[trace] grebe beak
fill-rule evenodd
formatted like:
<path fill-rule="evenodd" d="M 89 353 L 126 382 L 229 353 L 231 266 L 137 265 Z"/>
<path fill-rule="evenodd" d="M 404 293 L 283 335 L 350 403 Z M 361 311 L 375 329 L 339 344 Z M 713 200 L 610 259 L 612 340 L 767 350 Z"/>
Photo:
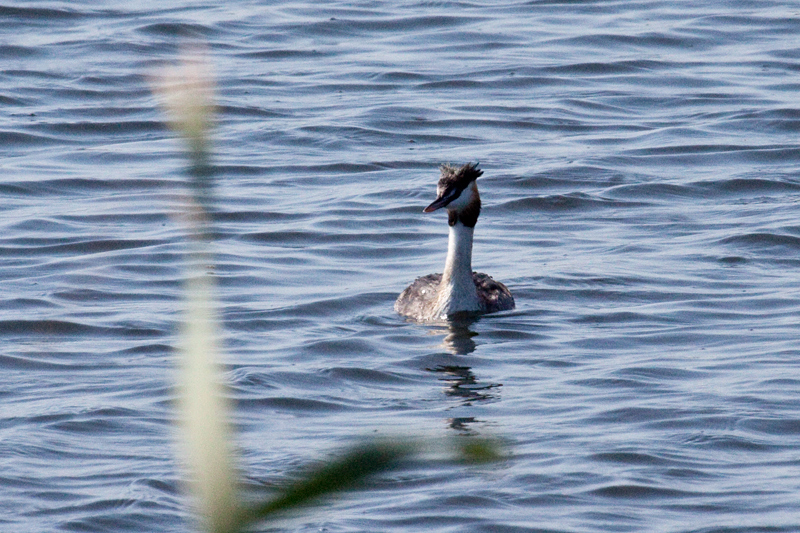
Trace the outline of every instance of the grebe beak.
<path fill-rule="evenodd" d="M 447 205 L 448 201 L 447 202 L 444 197 L 442 198 L 438 198 L 432 203 L 423 209 L 423 213 L 428 213 L 433 212 Z"/>
<path fill-rule="evenodd" d="M 441 208 L 445 207 L 458 197 L 462 191 L 451 187 L 446 190 L 433 202 L 425 208 L 423 210 L 424 213 L 429 213 L 437 210 Z"/>

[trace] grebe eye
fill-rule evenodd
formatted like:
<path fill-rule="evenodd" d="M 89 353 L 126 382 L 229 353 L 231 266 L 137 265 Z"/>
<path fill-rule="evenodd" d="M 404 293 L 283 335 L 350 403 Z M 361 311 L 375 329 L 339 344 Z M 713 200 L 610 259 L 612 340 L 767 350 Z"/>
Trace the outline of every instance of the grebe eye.
<path fill-rule="evenodd" d="M 452 201 L 459 197 L 462 191 L 462 190 L 455 187 L 451 187 L 441 196 L 449 201 L 448 202 Z"/>

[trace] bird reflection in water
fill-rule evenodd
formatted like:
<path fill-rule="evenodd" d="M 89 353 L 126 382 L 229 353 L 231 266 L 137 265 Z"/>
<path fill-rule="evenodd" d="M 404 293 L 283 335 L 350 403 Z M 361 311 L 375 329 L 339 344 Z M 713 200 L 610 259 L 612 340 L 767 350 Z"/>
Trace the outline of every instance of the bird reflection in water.
<path fill-rule="evenodd" d="M 445 364 L 426 369 L 441 375 L 439 380 L 446 383 L 445 394 L 449 397 L 458 399 L 461 406 L 468 406 L 477 401 L 484 401 L 496 398 L 495 389 L 499 388 L 501 384 L 486 384 L 479 381 L 469 366 L 452 364 Z M 478 334 L 469 328 L 477 319 L 472 318 L 467 320 L 449 320 L 445 330 L 437 329 L 432 332 L 438 334 L 444 333 L 443 346 L 452 354 L 456 356 L 465 356 L 475 351 L 477 345 L 473 339 Z M 468 426 L 476 422 L 481 422 L 472 417 L 449 418 L 448 423 L 451 428 L 462 433 L 473 433 Z"/>
<path fill-rule="evenodd" d="M 462 399 L 462 405 L 471 405 L 472 402 L 492 399 L 496 398 L 492 390 L 501 386 L 500 384 L 480 384 L 474 374 L 468 366 L 460 366 L 442 365 L 427 370 L 443 374 L 439 379 L 447 384 L 445 391 L 445 395 L 455 398 Z"/>
<path fill-rule="evenodd" d="M 478 421 L 473 417 L 457 417 L 448 419 L 449 427 L 454 430 L 455 430 L 462 434 L 467 435 L 477 435 L 478 433 L 471 429 L 469 425 Z"/>

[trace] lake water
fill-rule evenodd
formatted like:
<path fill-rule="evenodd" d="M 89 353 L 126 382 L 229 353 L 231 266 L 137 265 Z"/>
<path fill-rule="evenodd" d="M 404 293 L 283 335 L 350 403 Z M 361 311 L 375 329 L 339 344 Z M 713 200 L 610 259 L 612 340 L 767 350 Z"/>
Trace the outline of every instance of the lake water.
<path fill-rule="evenodd" d="M 335 532 L 800 532 L 800 6 L 778 1 L 702 2 L 372 2 L 92 2 L 17 2 L 0 8 L 0 250 L 0 371 L 0 530 L 11 532 L 190 531 L 193 527 L 174 445 L 174 351 L 186 254 L 185 229 L 175 216 L 187 191 L 183 147 L 165 127 L 147 78 L 188 40 L 207 42 L 218 82 L 216 274 L 242 470 L 251 486 L 280 484 L 298 468 L 371 435 L 496 436 L 508 442 L 508 460 L 474 468 L 431 459 L 375 478 L 363 489 L 262 531 Z M 511 287 L 518 309 L 453 327 L 409 323 L 394 313 L 393 300 L 415 277 L 442 270 L 447 239 L 446 215 L 420 212 L 434 197 L 439 163 L 481 161 L 483 210 L 477 229 L 473 265 Z"/>

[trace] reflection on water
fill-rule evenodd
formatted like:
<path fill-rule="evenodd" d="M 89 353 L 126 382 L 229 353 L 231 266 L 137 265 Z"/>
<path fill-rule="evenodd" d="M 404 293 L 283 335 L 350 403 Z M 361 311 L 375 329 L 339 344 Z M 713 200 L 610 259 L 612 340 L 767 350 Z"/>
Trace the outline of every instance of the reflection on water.
<path fill-rule="evenodd" d="M 475 315 L 460 315 L 456 317 L 448 319 L 447 323 L 441 325 L 446 326 L 432 331 L 433 334 L 445 334 L 442 344 L 451 354 L 462 356 L 470 354 L 476 350 L 476 344 L 473 339 L 479 334 L 469 328 L 480 319 Z"/>
<path fill-rule="evenodd" d="M 481 384 L 468 366 L 448 366 L 438 366 L 428 370 L 443 374 L 439 379 L 447 384 L 445 391 L 445 395 L 463 400 L 463 405 L 468 405 L 473 401 L 492 399 L 496 396 L 488 391 L 497 388 L 502 384 Z"/>
<path fill-rule="evenodd" d="M 470 428 L 469 425 L 479 421 L 472 417 L 456 417 L 448 419 L 448 424 L 450 428 L 457 431 L 461 434 L 467 436 L 477 435 L 477 432 Z"/>
<path fill-rule="evenodd" d="M 494 390 L 503 385 L 494 383 L 481 383 L 472 370 L 470 366 L 457 364 L 445 364 L 425 369 L 440 374 L 439 380 L 447 385 L 443 391 L 447 397 L 459 400 L 459 406 L 471 406 L 473 402 L 497 399 Z M 467 317 L 461 317 L 450 319 L 445 326 L 431 332 L 445 335 L 441 345 L 449 352 L 455 356 L 466 356 L 474 352 L 477 346 L 474 339 L 479 334 L 470 328 L 480 318 L 474 315 Z M 455 417 L 448 419 L 449 427 L 465 435 L 471 435 L 477 433 L 468 426 L 477 422 L 483 422 L 471 417 Z"/>

